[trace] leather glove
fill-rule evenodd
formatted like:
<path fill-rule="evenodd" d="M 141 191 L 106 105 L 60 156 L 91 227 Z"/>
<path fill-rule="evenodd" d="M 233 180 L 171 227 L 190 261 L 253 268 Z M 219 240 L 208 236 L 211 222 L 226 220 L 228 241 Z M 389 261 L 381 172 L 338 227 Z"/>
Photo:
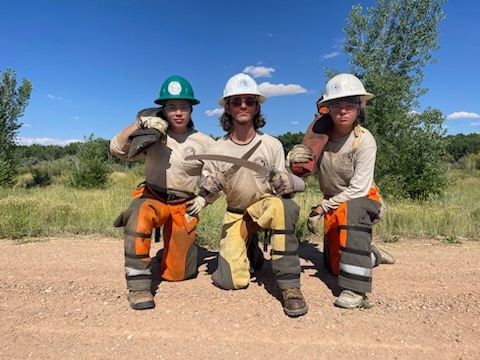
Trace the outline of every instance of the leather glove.
<path fill-rule="evenodd" d="M 275 172 L 275 174 L 270 178 L 269 182 L 272 188 L 277 195 L 282 195 L 289 194 L 295 192 L 301 192 L 305 191 L 305 182 L 299 177 L 293 174 L 286 172 Z"/>
<path fill-rule="evenodd" d="M 210 194 L 217 194 L 224 189 L 225 184 L 226 186 L 226 181 L 225 177 L 223 173 L 217 171 L 217 172 L 210 174 L 202 179 L 199 185 L 200 188 L 205 190 L 206 191 Z"/>
<path fill-rule="evenodd" d="M 286 159 L 287 166 L 289 166 L 293 163 L 305 163 L 309 162 L 315 158 L 315 155 L 311 148 L 307 145 L 302 143 L 303 144 L 298 144 L 294 145 L 290 151 L 288 153 Z"/>
<path fill-rule="evenodd" d="M 200 196 L 196 196 L 196 197 L 186 202 L 187 210 L 186 208 L 187 213 L 191 216 L 195 216 L 198 215 L 201 210 L 206 206 L 206 199 Z"/>
<path fill-rule="evenodd" d="M 165 135 L 169 125 L 169 123 L 158 116 L 158 115 L 161 110 L 160 108 L 147 108 L 149 109 L 144 109 L 140 111 L 137 115 L 136 122 L 138 129 L 155 129 L 159 131 L 163 135 Z"/>
<path fill-rule="evenodd" d="M 315 210 L 320 206 L 314 206 L 316 207 L 312 207 L 311 213 L 309 215 L 307 222 L 307 226 L 309 231 L 313 234 L 317 234 L 318 232 L 318 227 L 323 217 L 323 210 L 322 213 L 319 213 Z"/>

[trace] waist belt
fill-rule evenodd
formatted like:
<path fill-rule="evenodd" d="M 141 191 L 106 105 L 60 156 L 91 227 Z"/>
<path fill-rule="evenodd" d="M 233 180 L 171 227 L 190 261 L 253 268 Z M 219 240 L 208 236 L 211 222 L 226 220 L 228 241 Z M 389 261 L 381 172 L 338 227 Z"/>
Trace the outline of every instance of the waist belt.
<path fill-rule="evenodd" d="M 227 208 L 227 212 L 238 214 L 244 214 L 245 212 L 245 210 L 240 209 L 236 209 L 228 207 Z"/>
<path fill-rule="evenodd" d="M 158 187 L 149 183 L 145 183 L 146 189 L 153 195 L 160 200 L 167 203 L 172 203 L 177 204 L 185 202 L 190 199 L 194 197 L 194 193 L 186 193 L 179 191 L 166 189 Z"/>

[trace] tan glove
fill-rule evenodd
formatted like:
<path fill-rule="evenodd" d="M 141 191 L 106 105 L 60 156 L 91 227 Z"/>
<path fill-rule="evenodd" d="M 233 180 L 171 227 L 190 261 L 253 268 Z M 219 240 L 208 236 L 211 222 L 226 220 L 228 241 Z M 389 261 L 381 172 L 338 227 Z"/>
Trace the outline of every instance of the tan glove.
<path fill-rule="evenodd" d="M 198 215 L 201 210 L 206 206 L 206 201 L 204 197 L 200 196 L 196 196 L 196 197 L 186 202 L 187 210 L 186 209 L 187 213 L 191 216 L 195 216 Z"/>
<path fill-rule="evenodd" d="M 204 190 L 209 194 L 217 194 L 224 189 L 225 185 L 226 185 L 226 181 L 225 177 L 223 173 L 217 171 L 217 172 L 210 174 L 202 179 L 199 185 L 200 188 Z"/>
<path fill-rule="evenodd" d="M 136 122 L 138 129 L 155 129 L 159 131 L 162 135 L 166 135 L 166 132 L 168 128 L 169 124 L 166 120 L 163 119 L 158 116 L 162 108 L 147 108 L 149 109 L 144 109 L 140 111 L 137 115 Z"/>
<path fill-rule="evenodd" d="M 298 144 L 294 145 L 290 151 L 288 153 L 286 159 L 287 166 L 289 166 L 293 163 L 307 163 L 314 159 L 315 155 L 312 150 L 308 145 L 301 143 L 303 144 Z"/>
<path fill-rule="evenodd" d="M 312 210 L 308 217 L 307 224 L 308 230 L 313 234 L 317 234 L 318 232 L 318 228 L 320 223 L 323 218 L 323 210 L 322 213 L 319 213 L 315 210 L 319 207 L 317 206 L 313 207 L 312 206 Z"/>
<path fill-rule="evenodd" d="M 293 174 L 286 172 L 275 172 L 275 174 L 269 181 L 272 188 L 277 195 L 283 195 L 292 193 L 297 192 L 301 192 L 305 191 L 305 182 L 299 177 Z"/>

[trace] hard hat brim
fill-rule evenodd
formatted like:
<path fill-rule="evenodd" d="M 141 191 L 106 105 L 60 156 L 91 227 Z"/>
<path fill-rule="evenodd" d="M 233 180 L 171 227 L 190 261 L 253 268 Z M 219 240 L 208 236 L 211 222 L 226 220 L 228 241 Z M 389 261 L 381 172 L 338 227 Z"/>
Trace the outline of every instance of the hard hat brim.
<path fill-rule="evenodd" d="M 358 96 L 360 97 L 360 101 L 367 101 L 373 98 L 375 95 L 371 93 L 365 92 L 366 93 L 352 94 L 344 95 L 328 97 L 324 96 L 322 100 L 317 102 L 317 105 L 328 105 L 328 103 L 334 100 L 336 100 L 349 97 Z"/>
<path fill-rule="evenodd" d="M 153 102 L 158 105 L 163 105 L 169 100 L 183 100 L 187 101 L 192 105 L 196 105 L 200 103 L 200 101 L 196 99 L 192 99 L 182 98 L 173 97 L 169 99 L 168 98 L 162 99 L 158 99 Z"/>

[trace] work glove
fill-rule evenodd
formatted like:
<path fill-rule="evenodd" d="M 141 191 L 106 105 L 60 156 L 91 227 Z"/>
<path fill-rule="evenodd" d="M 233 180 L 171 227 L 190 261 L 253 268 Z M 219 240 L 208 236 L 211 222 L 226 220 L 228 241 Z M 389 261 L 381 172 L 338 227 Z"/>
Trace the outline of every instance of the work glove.
<path fill-rule="evenodd" d="M 226 181 L 225 177 L 223 173 L 217 171 L 217 172 L 210 174 L 202 179 L 200 182 L 199 187 L 204 190 L 209 194 L 217 194 L 224 189 L 225 185 L 226 185 Z"/>
<path fill-rule="evenodd" d="M 144 109 L 140 111 L 137 115 L 136 122 L 138 129 L 155 129 L 159 131 L 163 135 L 165 135 L 169 125 L 169 123 L 158 116 L 161 109 L 159 108 L 147 108 L 149 109 Z"/>
<path fill-rule="evenodd" d="M 196 196 L 196 197 L 186 202 L 187 210 L 186 208 L 187 213 L 191 216 L 195 216 L 199 214 L 199 213 L 206 205 L 206 201 L 204 197 L 200 196 Z"/>
<path fill-rule="evenodd" d="M 275 194 L 279 195 L 283 195 L 292 193 L 297 192 L 301 192 L 305 191 L 305 182 L 299 177 L 293 174 L 286 172 L 280 172 L 276 171 L 274 175 L 270 178 L 269 182 Z"/>
<path fill-rule="evenodd" d="M 311 213 L 309 215 L 307 222 L 307 226 L 309 231 L 313 234 L 317 234 L 318 230 L 319 224 L 323 218 L 323 210 L 322 213 L 319 213 L 315 210 L 319 207 L 317 206 L 313 207 L 312 207 Z"/>
<path fill-rule="evenodd" d="M 302 143 L 303 144 L 298 144 L 294 145 L 290 151 L 288 153 L 286 159 L 287 166 L 289 166 L 294 163 L 307 163 L 314 159 L 315 155 L 311 148 L 307 145 Z"/>

